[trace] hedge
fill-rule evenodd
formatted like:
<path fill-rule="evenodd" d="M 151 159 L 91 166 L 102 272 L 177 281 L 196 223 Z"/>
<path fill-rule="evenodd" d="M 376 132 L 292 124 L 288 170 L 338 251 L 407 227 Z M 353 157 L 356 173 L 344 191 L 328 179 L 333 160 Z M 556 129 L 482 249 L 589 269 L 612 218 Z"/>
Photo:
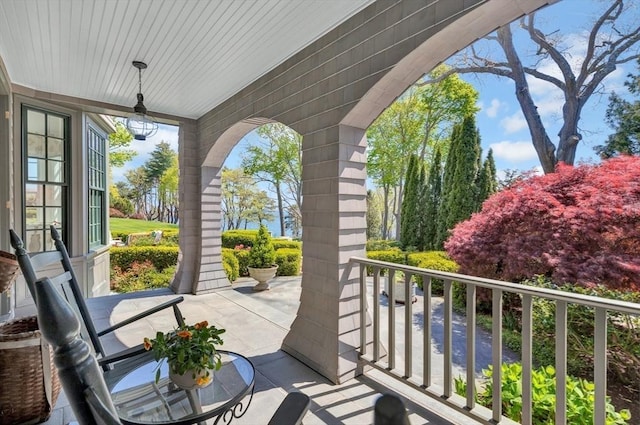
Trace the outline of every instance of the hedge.
<path fill-rule="evenodd" d="M 123 270 L 129 269 L 134 262 L 143 262 L 146 260 L 150 261 L 159 272 L 167 267 L 176 266 L 178 258 L 178 247 L 168 246 L 127 246 L 125 247 L 112 247 L 110 250 L 110 257 L 111 265 L 119 267 Z"/>
<path fill-rule="evenodd" d="M 396 248 L 399 248 L 399 242 L 394 240 L 372 240 L 367 240 L 366 247 L 366 251 L 384 251 Z"/>
<path fill-rule="evenodd" d="M 293 240 L 285 239 L 272 239 L 272 241 L 275 250 L 284 249 L 295 249 L 301 251 L 302 247 L 302 242 Z"/>
<path fill-rule="evenodd" d="M 301 251 L 298 249 L 284 248 L 286 249 L 280 249 L 276 251 L 276 264 L 278 264 L 277 276 L 296 276 L 300 273 L 301 259 Z"/>
<path fill-rule="evenodd" d="M 235 251 L 231 249 L 227 248 L 222 248 L 222 260 L 223 268 L 228 279 L 232 284 L 239 276 L 239 264 L 238 260 L 235 255 Z"/>
<path fill-rule="evenodd" d="M 222 233 L 221 237 L 222 247 L 227 248 L 233 249 L 237 246 L 242 245 L 246 247 L 251 245 L 252 247 L 257 235 L 258 230 L 229 230 Z"/>
<path fill-rule="evenodd" d="M 393 249 L 377 251 L 368 251 L 366 255 L 369 259 L 382 261 L 405 265 L 406 257 L 405 253 L 398 248 L 393 248 Z M 367 266 L 367 272 L 368 276 L 373 274 L 373 270 L 371 266 Z M 382 269 L 382 274 L 386 273 L 387 269 Z"/>
<path fill-rule="evenodd" d="M 456 262 L 450 259 L 444 251 L 429 251 L 425 252 L 413 253 L 407 255 L 407 264 L 411 266 L 428 269 L 446 272 L 450 272 L 454 273 L 458 271 L 458 266 Z M 443 289 L 443 281 L 440 279 L 432 279 L 432 291 L 436 293 L 442 293 Z M 415 276 L 417 285 L 421 289 L 423 289 L 423 280 L 421 275 Z"/>

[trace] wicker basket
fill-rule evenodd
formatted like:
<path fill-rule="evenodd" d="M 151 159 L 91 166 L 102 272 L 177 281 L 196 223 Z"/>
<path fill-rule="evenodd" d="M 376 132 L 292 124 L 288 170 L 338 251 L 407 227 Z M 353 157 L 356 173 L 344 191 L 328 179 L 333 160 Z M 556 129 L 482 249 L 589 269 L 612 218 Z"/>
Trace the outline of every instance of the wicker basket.
<path fill-rule="evenodd" d="M 5 251 L 0 250 L 0 293 L 4 292 L 10 287 L 16 276 L 17 271 L 19 270 L 19 266 L 15 255 L 12 254 Z"/>
<path fill-rule="evenodd" d="M 53 362 L 53 352 L 41 336 L 35 316 L 10 321 L 0 326 L 0 425 L 23 423 L 34 424 L 42 422 L 48 419 L 57 400 L 61 387 L 57 371 Z"/>

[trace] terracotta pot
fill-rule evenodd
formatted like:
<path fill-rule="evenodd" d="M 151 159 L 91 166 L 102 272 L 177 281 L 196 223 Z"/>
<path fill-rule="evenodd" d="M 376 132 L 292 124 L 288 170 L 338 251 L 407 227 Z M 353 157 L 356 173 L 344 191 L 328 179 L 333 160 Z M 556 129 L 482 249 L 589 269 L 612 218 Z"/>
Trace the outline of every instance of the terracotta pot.
<path fill-rule="evenodd" d="M 259 282 L 259 283 L 252 288 L 256 291 L 260 291 L 270 289 L 267 281 L 273 278 L 276 274 L 278 268 L 278 264 L 268 268 L 256 268 L 248 267 L 249 273 L 251 277 Z"/>

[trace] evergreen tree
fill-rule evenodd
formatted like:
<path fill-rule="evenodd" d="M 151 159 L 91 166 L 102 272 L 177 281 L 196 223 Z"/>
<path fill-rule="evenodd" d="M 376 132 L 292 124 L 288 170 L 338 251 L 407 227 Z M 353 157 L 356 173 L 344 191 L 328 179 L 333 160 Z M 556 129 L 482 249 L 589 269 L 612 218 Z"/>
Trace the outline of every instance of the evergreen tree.
<path fill-rule="evenodd" d="M 367 213 L 366 217 L 367 223 L 367 240 L 382 239 L 382 206 L 379 197 L 371 190 L 367 190 Z"/>
<path fill-rule="evenodd" d="M 497 191 L 496 167 L 493 155 L 492 149 L 489 149 L 487 156 L 483 164 L 479 175 L 477 192 L 478 192 L 476 211 L 480 211 L 482 209 L 482 205 L 486 199 Z"/>
<path fill-rule="evenodd" d="M 416 155 L 411 155 L 405 179 L 406 183 L 401 207 L 400 246 L 404 248 L 411 246 L 416 246 L 416 224 L 418 217 L 416 216 L 418 199 L 417 187 L 419 176 L 418 163 L 418 159 Z"/>
<path fill-rule="evenodd" d="M 416 200 L 416 205 L 415 212 L 416 218 L 415 241 L 415 245 L 418 251 L 424 251 L 426 246 L 425 243 L 425 227 L 427 218 L 424 213 L 425 202 L 427 195 L 427 182 L 425 166 L 422 159 L 419 159 L 418 166 L 418 173 L 417 177 L 418 179 L 416 193 L 417 193 Z"/>
<path fill-rule="evenodd" d="M 429 177 L 425 187 L 424 193 L 425 197 L 424 204 L 424 210 L 422 215 L 423 221 L 423 227 L 421 244 L 424 249 L 437 249 L 437 243 L 438 215 L 441 202 L 442 182 L 442 177 L 441 154 L 440 149 L 437 149 L 429 171 Z"/>
<path fill-rule="evenodd" d="M 455 170 L 455 165 L 458 161 L 458 145 L 455 141 L 459 138 L 459 134 L 461 130 L 461 122 L 453 126 L 449 151 L 447 155 L 442 178 L 441 197 L 440 203 L 437 214 L 436 231 L 435 237 L 433 245 L 435 250 L 441 250 L 446 239 L 448 231 L 446 219 L 449 212 L 449 207 L 444 198 L 452 189 L 453 177 Z"/>
<path fill-rule="evenodd" d="M 458 223 L 469 218 L 476 209 L 477 197 L 477 191 L 478 159 L 480 155 L 480 142 L 474 116 L 467 116 L 454 134 L 451 144 L 450 156 L 453 152 L 453 158 L 447 161 L 445 172 L 445 185 L 443 192 L 443 207 L 439 221 L 438 245 L 439 249 L 448 237 L 449 231 Z"/>

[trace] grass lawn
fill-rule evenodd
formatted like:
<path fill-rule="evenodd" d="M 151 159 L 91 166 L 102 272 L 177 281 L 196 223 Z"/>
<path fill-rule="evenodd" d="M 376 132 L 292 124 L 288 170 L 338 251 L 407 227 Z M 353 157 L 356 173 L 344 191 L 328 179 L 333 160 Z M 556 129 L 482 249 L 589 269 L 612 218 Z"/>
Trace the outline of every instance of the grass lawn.
<path fill-rule="evenodd" d="M 112 233 L 137 233 L 150 232 L 156 230 L 177 230 L 179 225 L 175 224 L 165 223 L 154 221 L 139 220 L 126 218 L 110 218 L 109 226 Z"/>

